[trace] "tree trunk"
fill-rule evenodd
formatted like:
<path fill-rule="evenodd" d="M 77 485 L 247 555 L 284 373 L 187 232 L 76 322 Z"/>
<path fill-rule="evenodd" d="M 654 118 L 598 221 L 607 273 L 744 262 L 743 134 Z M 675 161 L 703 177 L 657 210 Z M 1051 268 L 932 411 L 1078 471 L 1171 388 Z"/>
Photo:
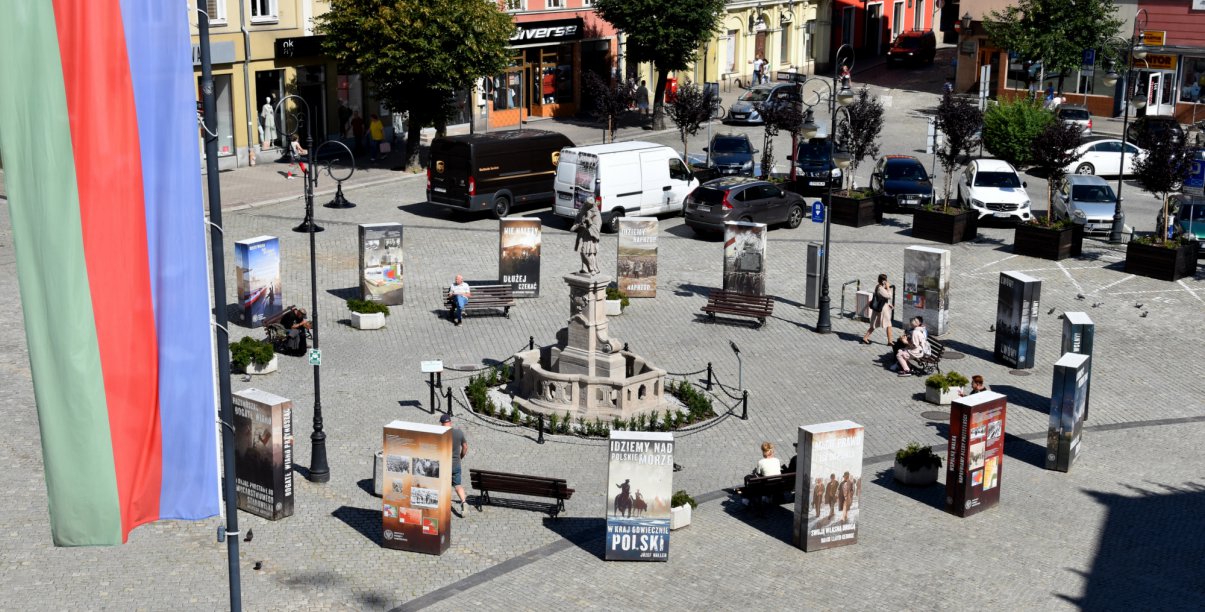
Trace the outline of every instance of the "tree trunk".
<path fill-rule="evenodd" d="M 948 171 L 945 171 L 944 181 L 943 204 L 943 212 L 945 212 L 948 208 L 951 190 L 952 177 L 952 173 Z"/>
<path fill-rule="evenodd" d="M 662 70 L 658 68 L 653 100 L 652 129 L 657 130 L 661 130 L 665 129 L 665 119 L 662 107 L 662 103 L 664 99 L 664 93 L 665 87 L 668 81 L 668 70 Z"/>
<path fill-rule="evenodd" d="M 415 119 L 412 112 L 407 122 L 407 135 L 405 145 L 406 157 L 405 166 L 408 171 L 415 172 L 421 170 L 419 146 L 421 137 L 421 123 Z"/>

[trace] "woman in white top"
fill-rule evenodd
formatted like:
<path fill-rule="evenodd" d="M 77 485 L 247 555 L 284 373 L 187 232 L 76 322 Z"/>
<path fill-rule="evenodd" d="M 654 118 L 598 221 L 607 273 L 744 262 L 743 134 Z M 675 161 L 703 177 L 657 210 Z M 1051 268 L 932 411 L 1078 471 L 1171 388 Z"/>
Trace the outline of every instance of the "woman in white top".
<path fill-rule="evenodd" d="M 781 475 L 782 471 L 782 463 L 775 455 L 774 445 L 768 441 L 761 444 L 763 458 L 759 460 L 754 471 L 755 475 L 760 477 Z"/>
<path fill-rule="evenodd" d="M 896 355 L 899 366 L 898 376 L 911 376 L 907 360 L 929 355 L 930 350 L 927 338 L 927 330 L 923 323 L 923 318 L 918 316 L 913 318 L 910 322 L 912 326 L 911 331 L 905 336 L 907 347 L 897 350 Z"/>

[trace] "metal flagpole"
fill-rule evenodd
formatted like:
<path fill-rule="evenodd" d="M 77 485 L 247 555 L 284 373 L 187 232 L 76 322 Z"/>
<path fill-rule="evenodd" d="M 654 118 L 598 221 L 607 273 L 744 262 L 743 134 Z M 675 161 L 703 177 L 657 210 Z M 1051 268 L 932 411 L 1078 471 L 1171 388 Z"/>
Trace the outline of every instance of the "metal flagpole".
<path fill-rule="evenodd" d="M 224 251 L 216 127 L 216 104 L 212 71 L 209 31 L 209 18 L 200 4 L 197 8 L 199 49 L 202 73 L 201 84 L 208 198 L 212 276 L 216 322 L 215 326 L 223 458 L 223 488 L 226 522 L 225 531 L 220 534 L 227 544 L 228 558 L 230 611 L 241 612 L 241 594 L 236 490 L 233 418 L 230 378 L 230 365 L 226 292 L 224 272 Z"/>

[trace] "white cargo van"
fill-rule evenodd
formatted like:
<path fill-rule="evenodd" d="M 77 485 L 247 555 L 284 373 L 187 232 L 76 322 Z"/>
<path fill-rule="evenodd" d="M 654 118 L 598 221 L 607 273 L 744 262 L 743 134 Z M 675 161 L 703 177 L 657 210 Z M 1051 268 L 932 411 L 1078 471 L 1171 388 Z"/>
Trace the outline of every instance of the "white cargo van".
<path fill-rule="evenodd" d="M 578 176 L 579 159 L 583 160 L 583 168 L 595 168 L 594 199 L 601 204 L 600 210 L 605 230 L 615 233 L 618 229 L 618 218 L 625 216 L 648 216 L 682 211 L 684 199 L 700 184 L 674 149 L 667 146 L 645 142 L 624 142 L 607 144 L 564 148 L 561 152 L 554 185 L 556 196 L 554 212 L 561 217 L 575 218 L 580 199 L 575 197 L 575 186 Z"/>

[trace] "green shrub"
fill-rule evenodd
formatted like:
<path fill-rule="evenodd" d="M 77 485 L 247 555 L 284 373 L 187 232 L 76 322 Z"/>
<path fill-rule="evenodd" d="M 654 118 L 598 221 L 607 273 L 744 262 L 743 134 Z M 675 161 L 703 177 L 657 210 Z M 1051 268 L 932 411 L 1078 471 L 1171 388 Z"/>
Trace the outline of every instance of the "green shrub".
<path fill-rule="evenodd" d="M 926 386 L 932 388 L 939 389 L 944 393 L 949 391 L 951 387 L 956 388 L 964 386 L 970 382 L 966 377 L 955 371 L 950 371 L 943 374 L 939 372 L 928 377 L 925 382 Z"/>
<path fill-rule="evenodd" d="M 350 311 L 362 314 L 382 313 L 389 317 L 390 314 L 389 307 L 383 303 L 374 301 L 359 299 L 348 299 L 347 304 Z"/>
<path fill-rule="evenodd" d="M 557 414 L 554 412 L 549 415 L 548 422 L 548 433 L 554 433 L 557 431 L 559 423 L 559 419 Z"/>
<path fill-rule="evenodd" d="M 626 309 L 629 305 L 629 299 L 626 293 L 613 286 L 608 286 L 606 290 L 606 300 L 620 300 L 621 304 L 621 310 Z"/>
<path fill-rule="evenodd" d="M 897 451 L 895 458 L 902 465 L 910 472 L 914 472 L 923 468 L 927 468 L 931 467 L 940 468 L 942 463 L 941 457 L 934 453 L 931 447 L 927 446 L 923 446 L 918 443 L 913 442 L 908 444 L 905 448 Z"/>
<path fill-rule="evenodd" d="M 251 363 L 261 367 L 270 362 L 274 355 L 273 346 L 269 342 L 258 340 L 248 336 L 228 346 L 231 353 L 231 363 L 236 372 L 244 372 Z"/>
<path fill-rule="evenodd" d="M 517 403 L 513 403 L 510 418 L 511 423 L 519 423 L 521 415 L 520 409 Z"/>
<path fill-rule="evenodd" d="M 707 395 L 699 391 L 692 385 L 685 381 L 681 381 L 677 384 L 668 386 L 667 390 L 687 407 L 689 416 L 688 424 L 716 416 L 710 399 Z"/>
<path fill-rule="evenodd" d="M 685 490 L 679 490 L 672 495 L 671 502 L 671 507 L 678 507 L 689 504 L 692 509 L 697 507 L 697 503 Z"/>
<path fill-rule="evenodd" d="M 611 425 L 611 429 L 619 431 L 623 429 L 623 423 L 618 417 L 614 417 Z"/>
<path fill-rule="evenodd" d="M 1036 101 L 1019 98 L 1011 101 L 1003 101 L 991 107 L 984 113 L 983 146 L 993 155 L 1011 163 L 1019 169 L 1030 164 L 1032 158 L 1033 142 L 1054 119 L 1053 114 Z"/>

